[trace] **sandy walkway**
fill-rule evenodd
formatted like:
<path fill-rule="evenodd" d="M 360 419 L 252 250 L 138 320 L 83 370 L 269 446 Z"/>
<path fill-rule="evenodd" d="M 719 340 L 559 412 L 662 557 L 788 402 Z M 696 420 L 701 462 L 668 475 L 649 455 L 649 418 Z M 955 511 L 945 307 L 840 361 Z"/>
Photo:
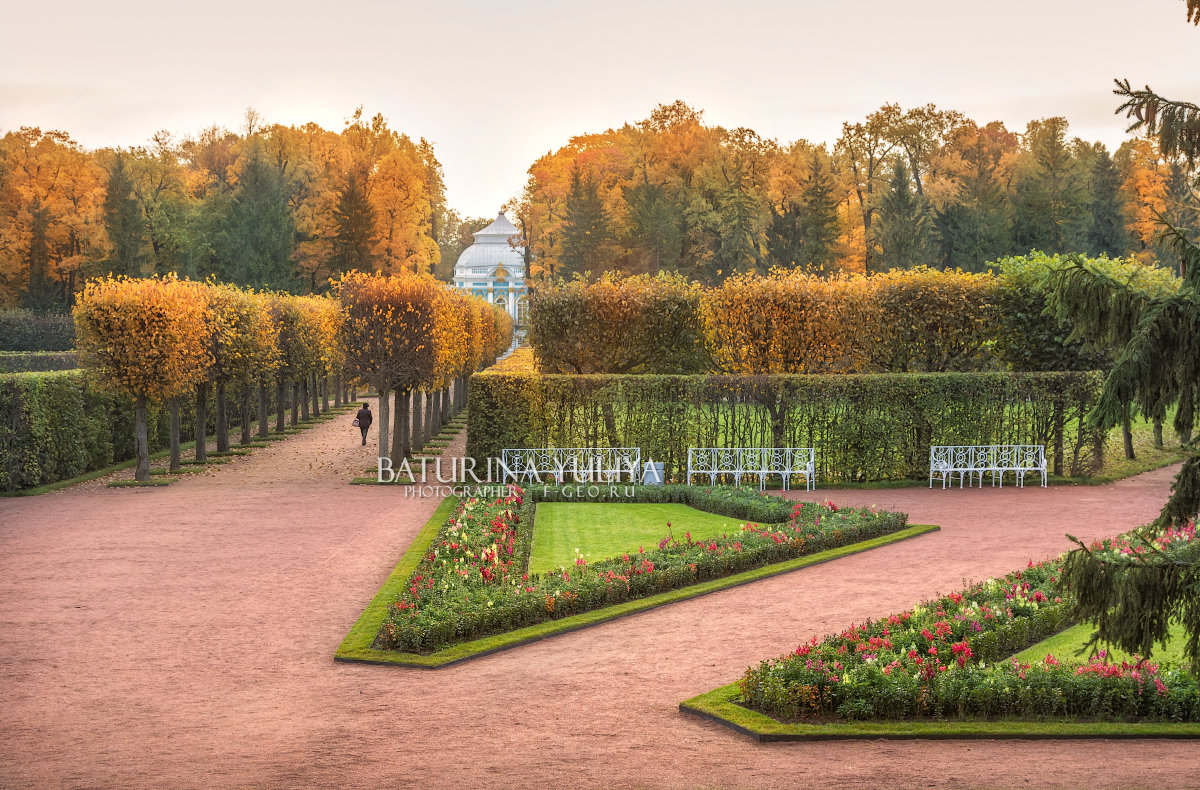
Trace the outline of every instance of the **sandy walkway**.
<path fill-rule="evenodd" d="M 817 498 L 906 509 L 914 523 L 940 523 L 943 532 L 435 672 L 335 663 L 331 654 L 437 502 L 406 498 L 401 490 L 348 486 L 349 476 L 374 462 L 373 447 L 359 447 L 348 415 L 206 474 L 157 490 L 78 489 L 0 504 L 0 787 L 737 787 L 1186 786 L 1198 784 L 1196 743 L 904 742 L 757 745 L 677 712 L 678 701 L 736 678 L 747 665 L 853 621 L 894 611 L 925 597 L 1063 550 L 1067 530 L 1086 538 L 1109 534 L 1152 518 L 1167 493 L 1171 469 L 1103 488 L 948 491 L 817 492 Z"/>

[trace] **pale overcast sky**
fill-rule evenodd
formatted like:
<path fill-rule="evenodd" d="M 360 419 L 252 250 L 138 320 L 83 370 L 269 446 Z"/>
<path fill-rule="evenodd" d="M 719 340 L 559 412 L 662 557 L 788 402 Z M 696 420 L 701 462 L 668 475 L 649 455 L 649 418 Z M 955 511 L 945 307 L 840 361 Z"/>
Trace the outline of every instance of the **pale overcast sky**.
<path fill-rule="evenodd" d="M 1012 0 L 1002 4 L 954 0 L 823 2 L 609 0 L 605 2 L 443 2 L 210 0 L 202 4 L 162 0 L 7 2 L 0 19 L 0 133 L 24 125 L 67 130 L 86 147 L 142 145 L 158 128 L 188 135 L 214 123 L 237 129 L 248 106 L 270 121 L 296 125 L 313 120 L 333 130 L 361 103 L 368 115 L 381 112 L 402 132 L 431 139 L 445 168 L 450 204 L 468 215 L 492 215 L 504 200 L 519 193 L 532 160 L 577 135 L 644 118 L 654 105 L 681 99 L 704 110 L 708 123 L 751 127 L 768 138 L 834 142 L 843 120 L 858 120 L 886 101 L 957 109 L 980 122 L 998 118 L 1019 132 L 1030 118 L 1067 115 L 1075 135 L 1116 146 L 1124 137 L 1124 120 L 1113 115 L 1112 77 L 1120 76 L 1181 98 L 1200 100 L 1200 30 L 1186 23 L 1182 0 Z"/>

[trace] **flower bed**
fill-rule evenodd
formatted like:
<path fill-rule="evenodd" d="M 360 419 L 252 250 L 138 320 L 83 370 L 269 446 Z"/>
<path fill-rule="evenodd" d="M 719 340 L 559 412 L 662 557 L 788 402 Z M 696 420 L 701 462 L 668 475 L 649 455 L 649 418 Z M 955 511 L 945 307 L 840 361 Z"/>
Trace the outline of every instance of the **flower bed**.
<path fill-rule="evenodd" d="M 656 545 L 591 564 L 580 557 L 574 567 L 543 574 L 528 574 L 527 567 L 533 538 L 535 501 L 563 501 L 562 489 L 540 488 L 528 493 L 514 486 L 510 495 L 491 499 L 465 498 L 442 527 L 400 596 L 391 606 L 376 641 L 376 648 L 428 653 L 458 643 L 601 608 L 903 530 L 906 525 L 906 515 L 794 502 L 744 491 L 721 491 L 672 486 L 637 488 L 635 496 L 622 501 L 678 501 L 704 510 L 706 501 L 722 515 L 743 519 L 748 512 L 781 515 L 780 524 L 762 524 L 748 520 L 739 533 L 705 541 L 693 541 L 689 535 L 666 536 Z M 598 501 L 603 494 L 582 501 Z"/>
<path fill-rule="evenodd" d="M 1085 663 L 1050 655 L 1040 661 L 1024 663 L 1004 658 L 1060 630 L 1068 624 L 1072 604 L 1054 592 L 1062 559 L 1030 566 L 999 580 L 990 580 L 875 622 L 850 627 L 846 631 L 801 645 L 791 654 L 747 670 L 739 685 L 739 704 L 780 721 L 827 722 L 839 720 L 940 718 L 965 719 L 1067 717 L 1094 720 L 1133 720 L 1200 721 L 1200 685 L 1186 667 L 1163 667 L 1149 662 L 1106 664 L 1103 652 Z M 1156 541 L 1161 552 L 1191 552 L 1195 525 L 1165 533 Z M 1117 554 L 1137 553 L 1142 549 L 1121 535 L 1093 548 Z"/>

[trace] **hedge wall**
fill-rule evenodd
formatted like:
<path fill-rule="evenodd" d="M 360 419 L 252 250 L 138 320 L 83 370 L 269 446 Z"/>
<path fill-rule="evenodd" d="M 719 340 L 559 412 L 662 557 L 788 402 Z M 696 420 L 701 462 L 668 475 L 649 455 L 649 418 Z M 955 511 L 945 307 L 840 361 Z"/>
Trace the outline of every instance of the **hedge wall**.
<path fill-rule="evenodd" d="M 1101 456 L 1102 440 L 1088 429 L 1083 418 L 1101 388 L 1102 376 L 1097 372 L 828 375 L 720 376 L 652 375 L 546 375 L 487 371 L 471 378 L 468 412 L 468 452 L 481 468 L 505 447 L 640 446 L 645 457 L 664 462 L 668 477 L 683 481 L 689 447 L 816 446 L 819 482 L 875 481 L 927 477 L 930 444 L 1045 444 L 1055 474 L 1089 474 Z"/>
<path fill-rule="evenodd" d="M 0 374 L 0 491 L 12 491 L 52 483 L 133 458 L 133 403 L 131 399 L 106 393 L 89 383 L 80 370 Z M 165 408 L 151 406 L 149 418 L 149 444 L 152 452 L 169 446 L 169 419 Z M 181 442 L 188 442 L 196 438 L 195 398 L 184 398 L 180 408 Z M 230 392 L 231 441 L 239 441 L 235 424 L 239 417 L 236 390 Z M 210 422 L 216 412 L 214 399 L 210 392 L 208 414 Z M 251 398 L 251 420 L 257 420 L 257 398 Z"/>
<path fill-rule="evenodd" d="M 0 373 L 37 372 L 68 370 L 78 368 L 78 354 L 72 351 L 36 352 L 8 352 L 0 351 Z"/>
<path fill-rule="evenodd" d="M 68 351 L 75 347 L 75 329 L 72 315 L 53 313 L 41 314 L 21 309 L 0 309 L 0 351 Z"/>

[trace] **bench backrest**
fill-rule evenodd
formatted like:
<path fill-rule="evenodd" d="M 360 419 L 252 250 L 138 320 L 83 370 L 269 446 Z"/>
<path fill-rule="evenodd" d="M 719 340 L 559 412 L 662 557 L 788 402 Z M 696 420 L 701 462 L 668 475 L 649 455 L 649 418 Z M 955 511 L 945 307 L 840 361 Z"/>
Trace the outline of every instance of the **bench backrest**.
<path fill-rule="evenodd" d="M 637 479 L 641 472 L 641 447 L 622 447 L 618 448 L 507 448 L 502 450 L 502 473 L 507 469 L 507 474 L 515 477 L 549 475 L 565 478 L 569 475 L 581 482 L 589 482 L 594 478 L 601 479 L 618 478 L 623 474 L 629 475 L 631 479 Z"/>
<path fill-rule="evenodd" d="M 931 446 L 930 451 L 931 468 L 943 468 L 985 470 L 996 468 L 1009 469 L 1042 469 L 1045 465 L 1045 445 L 977 445 L 975 446 Z"/>
<path fill-rule="evenodd" d="M 788 448 L 689 448 L 689 470 L 694 473 L 716 473 L 802 471 L 812 470 L 815 462 L 815 448 L 792 447 Z"/>

